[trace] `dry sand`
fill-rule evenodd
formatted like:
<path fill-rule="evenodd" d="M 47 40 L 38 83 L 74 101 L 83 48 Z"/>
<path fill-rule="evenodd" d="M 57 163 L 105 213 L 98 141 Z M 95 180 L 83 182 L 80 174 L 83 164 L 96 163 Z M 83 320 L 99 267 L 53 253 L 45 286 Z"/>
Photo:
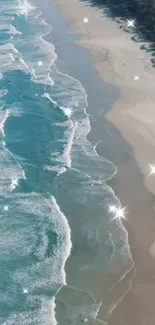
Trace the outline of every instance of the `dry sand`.
<path fill-rule="evenodd" d="M 118 166 L 118 172 L 116 178 L 116 185 L 118 194 L 123 206 L 128 204 L 128 219 L 132 227 L 132 239 L 134 236 L 134 242 L 130 237 L 130 230 L 126 224 L 129 234 L 129 239 L 133 256 L 135 263 L 136 273 L 132 283 L 132 287 L 123 298 L 114 310 L 107 320 L 108 324 L 155 325 L 155 310 L 154 306 L 155 298 L 155 219 L 154 207 L 155 178 L 149 175 L 149 164 L 155 164 L 155 72 L 150 64 L 150 56 L 140 49 L 140 43 L 134 43 L 131 39 L 131 34 L 127 33 L 121 29 L 117 23 L 108 18 L 104 14 L 103 10 L 92 7 L 85 1 L 81 2 L 74 0 L 50 0 L 58 9 L 64 18 L 70 22 L 72 32 L 81 35 L 81 39 L 78 43 L 89 50 L 96 68 L 103 79 L 109 83 L 114 85 L 120 90 L 120 97 L 109 112 L 106 117 L 120 130 L 122 135 L 133 149 L 133 155 L 127 165 L 122 166 Z M 98 315 L 98 319 L 104 320 L 104 310 L 101 305 Z M 88 24 L 83 22 L 84 17 L 88 17 Z M 134 80 L 135 75 L 139 75 L 139 81 Z M 103 323 L 96 320 L 96 324 Z"/>

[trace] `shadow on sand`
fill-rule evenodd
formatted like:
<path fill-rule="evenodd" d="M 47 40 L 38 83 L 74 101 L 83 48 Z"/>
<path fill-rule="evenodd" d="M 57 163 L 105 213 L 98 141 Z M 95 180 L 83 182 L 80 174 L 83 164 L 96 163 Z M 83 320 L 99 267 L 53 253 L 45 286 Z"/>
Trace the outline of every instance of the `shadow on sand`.
<path fill-rule="evenodd" d="M 117 0 L 80 0 L 86 3 L 90 6 L 97 7 L 104 11 L 103 14 L 116 21 L 120 24 L 120 28 L 121 28 L 127 32 L 131 33 L 131 39 L 134 41 L 143 43 L 140 48 L 150 53 L 152 58 L 151 59 L 152 65 L 155 66 L 155 0 L 122 0 L 124 1 Z M 126 19 L 130 20 L 131 19 L 135 19 L 135 29 L 131 28 L 127 28 Z"/>

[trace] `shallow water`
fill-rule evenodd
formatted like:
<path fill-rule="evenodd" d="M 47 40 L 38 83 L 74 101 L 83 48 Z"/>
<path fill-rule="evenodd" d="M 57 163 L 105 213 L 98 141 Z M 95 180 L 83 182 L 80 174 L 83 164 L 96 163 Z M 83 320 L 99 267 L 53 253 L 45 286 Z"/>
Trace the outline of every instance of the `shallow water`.
<path fill-rule="evenodd" d="M 57 292 L 66 282 L 71 285 L 79 286 L 82 281 L 80 270 L 101 270 L 120 256 L 122 260 L 127 262 L 131 260 L 127 239 L 127 235 L 119 221 L 111 222 L 113 216 L 108 212 L 108 205 L 116 203 L 119 207 L 119 201 L 112 190 L 105 182 L 111 178 L 117 171 L 116 167 L 113 163 L 97 154 L 95 147 L 86 139 L 91 127 L 87 112 L 88 104 L 88 95 L 80 82 L 71 76 L 58 70 L 56 63 L 57 55 L 53 44 L 44 39 L 54 26 L 46 22 L 46 18 L 37 3 L 29 4 L 25 1 L 9 1 L 0 1 L 1 6 L 0 19 L 1 23 L 0 50 L 1 75 L 0 84 L 1 129 L 0 144 L 1 151 L 0 160 L 1 167 L 0 182 L 1 209 L 0 218 L 0 272 L 1 276 L 0 295 L 0 323 L 4 325 L 19 324 L 56 324 L 55 310 L 55 296 Z M 73 263 L 65 269 L 65 263 L 69 255 L 75 257 L 76 273 L 76 283 L 72 272 Z M 87 254 L 73 254 L 76 247 L 86 249 Z M 88 280 L 85 290 L 90 289 L 94 295 L 94 289 Z M 90 302 L 89 309 L 86 303 L 86 312 L 90 317 L 92 307 Z M 81 310 L 77 303 L 75 315 L 79 315 Z M 97 300 L 95 307 L 100 308 Z M 65 321 L 67 325 L 68 314 Z M 127 271 L 122 268 L 122 272 Z"/>

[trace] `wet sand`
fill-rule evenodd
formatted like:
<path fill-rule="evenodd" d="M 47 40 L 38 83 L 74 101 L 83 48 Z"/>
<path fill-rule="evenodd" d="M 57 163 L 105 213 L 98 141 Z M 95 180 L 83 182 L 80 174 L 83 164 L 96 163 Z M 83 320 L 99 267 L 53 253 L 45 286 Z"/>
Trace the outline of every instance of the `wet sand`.
<path fill-rule="evenodd" d="M 112 295 L 119 298 L 117 299 L 118 304 L 114 305 L 112 310 L 107 313 L 105 306 L 101 305 L 98 311 L 97 318 L 94 324 L 102 324 L 103 320 L 109 324 L 116 325 L 122 324 L 133 325 L 154 325 L 155 321 L 155 312 L 154 308 L 155 294 L 155 260 L 153 256 L 155 253 L 155 227 L 154 208 L 155 180 L 153 176 L 148 176 L 150 171 L 148 164 L 154 164 L 155 160 L 155 150 L 154 146 L 155 130 L 155 115 L 154 104 L 155 94 L 154 90 L 155 80 L 155 71 L 151 68 L 149 55 L 140 50 L 140 44 L 133 43 L 130 34 L 125 33 L 115 22 L 106 17 L 100 9 L 93 8 L 89 6 L 88 2 L 81 2 L 70 0 L 51 0 L 61 13 L 63 17 L 69 21 L 73 33 L 82 35 L 78 44 L 88 49 L 94 62 L 94 65 L 103 79 L 118 88 L 120 93 L 120 97 L 105 117 L 111 122 L 120 130 L 121 134 L 128 143 L 132 149 L 132 154 L 125 164 L 121 163 L 117 166 L 118 170 L 117 175 L 112 179 L 110 183 L 121 201 L 123 207 L 127 205 L 127 219 L 124 224 L 128 232 L 130 245 L 135 264 L 135 268 L 132 269 L 123 280 L 116 285 Z M 77 304 L 82 297 L 74 294 L 73 296 L 69 295 L 71 301 Z M 88 24 L 83 24 L 83 18 L 88 16 Z M 97 148 L 98 154 L 102 149 L 102 144 L 99 144 Z M 139 81 L 134 80 L 135 75 L 139 75 Z M 102 274 L 99 278 L 100 285 L 102 286 Z M 92 299 L 84 295 L 84 301 Z M 63 290 L 72 290 L 74 293 L 74 288 L 66 288 Z M 63 305 L 60 298 L 59 303 Z M 99 284 L 97 289 L 99 292 Z"/>

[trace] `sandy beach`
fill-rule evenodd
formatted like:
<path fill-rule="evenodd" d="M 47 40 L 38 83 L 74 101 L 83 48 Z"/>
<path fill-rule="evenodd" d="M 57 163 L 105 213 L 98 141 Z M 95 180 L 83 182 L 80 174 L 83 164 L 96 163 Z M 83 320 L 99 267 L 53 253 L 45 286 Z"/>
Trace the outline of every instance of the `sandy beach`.
<path fill-rule="evenodd" d="M 123 207 L 127 205 L 127 220 L 124 224 L 129 234 L 129 241 L 133 258 L 135 263 L 135 268 L 131 270 L 125 279 L 121 289 L 117 284 L 116 292 L 122 290 L 122 294 L 118 294 L 121 298 L 111 312 L 105 318 L 105 311 L 104 306 L 100 306 L 95 324 L 104 324 L 104 321 L 110 324 L 117 325 L 121 324 L 134 325 L 154 325 L 155 321 L 155 312 L 154 308 L 155 294 L 155 227 L 154 208 L 155 180 L 153 175 L 149 176 L 150 170 L 149 164 L 155 164 L 155 150 L 154 146 L 155 130 L 155 113 L 154 106 L 155 94 L 154 90 L 155 78 L 155 72 L 151 66 L 149 54 L 139 48 L 143 43 L 136 43 L 131 40 L 131 34 L 126 32 L 119 28 L 119 24 L 107 17 L 103 10 L 90 6 L 89 2 L 83 1 L 83 2 L 72 0 L 51 0 L 54 5 L 71 26 L 71 32 L 82 36 L 77 43 L 88 50 L 93 60 L 93 64 L 102 78 L 107 82 L 115 86 L 119 89 L 120 95 L 119 99 L 105 117 L 120 130 L 122 136 L 128 143 L 132 149 L 132 154 L 127 164 L 119 164 L 118 171 L 111 184 L 117 195 L 121 201 Z M 88 24 L 83 22 L 84 17 L 88 17 Z M 135 80 L 134 76 L 139 76 L 139 80 Z M 98 146 L 98 153 L 101 148 Z"/>

